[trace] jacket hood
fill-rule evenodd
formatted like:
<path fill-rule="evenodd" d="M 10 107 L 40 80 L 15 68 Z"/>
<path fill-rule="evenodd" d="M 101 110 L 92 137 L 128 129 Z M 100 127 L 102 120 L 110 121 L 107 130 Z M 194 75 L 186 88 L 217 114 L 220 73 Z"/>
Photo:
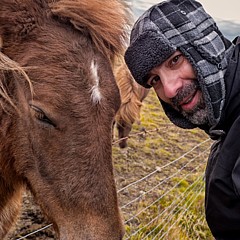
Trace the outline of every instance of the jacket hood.
<path fill-rule="evenodd" d="M 240 83 L 239 79 L 240 73 L 240 37 L 238 37 L 233 41 L 235 45 L 236 44 L 232 55 L 230 59 L 229 60 L 228 67 L 224 76 L 225 80 L 226 92 L 225 103 L 219 123 L 215 126 L 213 126 L 210 130 L 210 135 L 212 131 L 219 130 L 219 129 L 226 133 L 227 132 L 228 132 L 234 122 L 240 115 L 240 103 L 239 99 L 240 87 Z"/>

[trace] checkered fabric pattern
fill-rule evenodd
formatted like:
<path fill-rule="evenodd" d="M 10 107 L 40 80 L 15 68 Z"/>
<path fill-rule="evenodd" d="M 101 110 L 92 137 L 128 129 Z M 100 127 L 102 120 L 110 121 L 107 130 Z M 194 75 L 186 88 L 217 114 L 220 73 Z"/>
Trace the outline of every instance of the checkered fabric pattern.
<path fill-rule="evenodd" d="M 125 60 L 133 76 L 137 82 L 145 87 L 148 87 L 146 77 L 150 70 L 164 61 L 173 54 L 176 50 L 180 50 L 188 59 L 197 73 L 197 77 L 205 99 L 209 113 L 209 121 L 212 127 L 219 121 L 225 98 L 225 92 L 224 75 L 228 64 L 228 60 L 233 50 L 234 45 L 222 35 L 211 16 L 205 12 L 201 4 L 193 0 L 170 0 L 159 3 L 153 6 L 140 17 L 135 24 L 132 30 L 130 40 L 130 44 L 125 54 Z M 163 107 L 167 115 L 173 123 L 184 128 L 190 128 L 197 127 L 186 120 L 176 111 L 166 104 L 162 102 Z"/>

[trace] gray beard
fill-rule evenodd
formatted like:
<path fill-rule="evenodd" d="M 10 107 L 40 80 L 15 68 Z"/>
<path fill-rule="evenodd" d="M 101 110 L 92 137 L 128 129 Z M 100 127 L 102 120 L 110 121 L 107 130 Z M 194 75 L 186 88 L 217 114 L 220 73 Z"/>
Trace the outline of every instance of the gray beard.
<path fill-rule="evenodd" d="M 200 106 L 196 107 L 193 111 L 189 112 L 181 111 L 182 115 L 192 123 L 196 125 L 203 125 L 208 124 L 208 113 L 206 108 L 205 105 L 204 106 Z"/>
<path fill-rule="evenodd" d="M 187 111 L 182 110 L 181 106 L 179 106 L 179 103 L 186 97 L 190 94 L 195 92 L 200 89 L 200 87 L 197 81 L 193 81 L 192 83 L 186 86 L 178 92 L 177 96 L 176 96 L 170 100 L 172 101 L 174 107 L 188 120 L 192 123 L 196 125 L 204 125 L 209 123 L 208 116 L 208 112 L 206 106 L 202 97 L 196 107 L 190 111 L 185 112 Z"/>

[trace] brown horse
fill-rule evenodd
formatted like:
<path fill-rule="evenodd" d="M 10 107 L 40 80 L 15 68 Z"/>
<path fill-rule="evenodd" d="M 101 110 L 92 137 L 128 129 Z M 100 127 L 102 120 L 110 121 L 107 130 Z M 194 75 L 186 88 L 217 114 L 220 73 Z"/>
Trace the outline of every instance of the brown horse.
<path fill-rule="evenodd" d="M 111 126 L 115 115 L 120 105 L 120 95 L 113 73 L 111 61 L 115 55 L 123 51 L 123 43 L 126 38 L 129 15 L 128 9 L 125 3 L 119 0 L 1 0 L 0 15 L 0 196 L 0 240 L 6 236 L 17 217 L 21 203 L 22 192 L 27 185 L 46 216 L 53 224 L 59 239 L 120 240 L 123 235 L 123 227 L 118 205 L 116 190 L 113 173 L 111 144 L 112 140 Z"/>
<path fill-rule="evenodd" d="M 117 64 L 114 72 L 116 80 L 118 86 L 120 91 L 121 101 L 121 105 L 116 115 L 115 120 L 115 124 L 118 132 L 119 144 L 120 148 L 124 148 L 127 147 L 127 140 L 133 124 L 135 122 L 140 122 L 140 113 L 143 99 L 145 99 L 149 92 L 149 90 L 136 83 L 126 65 L 123 59 L 119 58 L 118 66 Z"/>

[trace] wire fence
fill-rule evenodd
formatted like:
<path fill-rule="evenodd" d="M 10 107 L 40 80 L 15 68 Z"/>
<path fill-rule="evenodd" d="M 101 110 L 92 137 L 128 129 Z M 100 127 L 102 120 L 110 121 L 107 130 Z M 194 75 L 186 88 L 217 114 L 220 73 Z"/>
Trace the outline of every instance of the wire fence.
<path fill-rule="evenodd" d="M 212 141 L 208 138 L 196 144 L 176 158 L 164 164 L 156 165 L 152 171 L 146 171 L 146 174 L 135 180 L 130 182 L 126 179 L 121 184 L 117 182 L 118 193 L 121 210 L 123 215 L 126 232 L 124 239 L 126 240 L 181 239 L 211 239 L 205 220 L 204 211 L 204 173 L 207 159 Z M 149 134 L 156 134 L 161 130 L 161 133 L 171 126 L 166 125 L 161 129 L 158 128 L 147 131 L 145 130 L 131 134 L 130 138 L 133 138 Z M 26 234 L 15 239 L 17 240 L 28 239 L 34 235 L 49 228 L 52 230 L 52 224 L 50 223 L 35 231 Z M 113 141 L 113 145 L 117 145 L 118 141 Z M 177 133 L 182 135 L 182 132 Z"/>
<path fill-rule="evenodd" d="M 136 181 L 129 183 L 118 190 L 119 198 L 121 201 L 121 209 L 124 215 L 127 232 L 125 236 L 125 240 L 134 239 L 139 239 L 143 240 L 152 239 L 212 239 L 205 221 L 204 212 L 204 174 L 206 163 L 210 149 L 211 144 L 211 140 L 207 138 L 194 146 L 177 158 L 163 165 L 155 166 L 155 169 Z M 200 211 L 197 215 L 193 211 Z M 158 132 L 159 128 L 154 131 Z M 179 167 L 175 168 L 176 164 Z M 190 219 L 194 217 L 196 219 Z"/>

